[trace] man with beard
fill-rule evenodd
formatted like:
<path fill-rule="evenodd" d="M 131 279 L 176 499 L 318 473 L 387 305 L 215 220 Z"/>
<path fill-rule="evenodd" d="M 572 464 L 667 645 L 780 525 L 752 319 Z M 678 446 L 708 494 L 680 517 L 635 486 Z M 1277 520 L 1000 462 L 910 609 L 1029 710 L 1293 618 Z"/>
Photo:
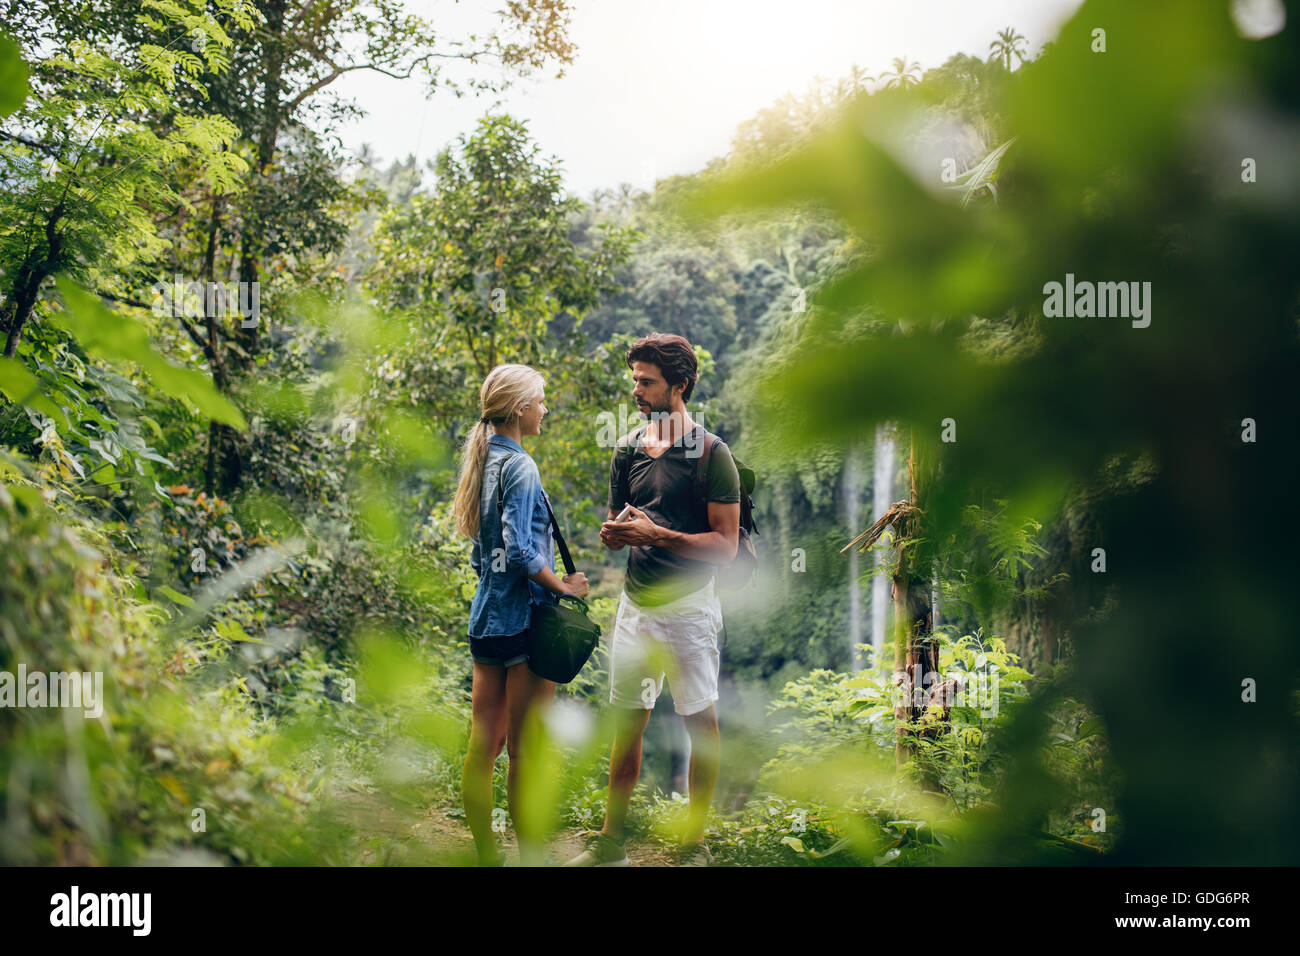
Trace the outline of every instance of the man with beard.
<path fill-rule="evenodd" d="M 619 712 L 610 762 L 609 794 L 604 828 L 568 866 L 627 866 L 623 829 L 629 802 L 639 776 L 643 734 L 665 678 L 690 737 L 689 812 L 679 857 L 685 865 L 707 865 L 712 858 L 702 839 L 720 764 L 720 740 L 716 711 L 720 657 L 717 639 L 723 622 L 715 586 L 715 567 L 728 564 L 737 556 L 740 511 L 740 476 L 727 445 L 693 422 L 685 407 L 699 375 L 694 349 L 683 336 L 657 333 L 636 341 L 625 357 L 634 379 L 633 398 L 649 423 L 621 439 L 611 459 L 608 520 L 602 525 L 601 539 L 612 551 L 630 547 L 625 583 L 610 643 L 610 702 Z M 712 442 L 701 496 L 696 473 L 707 442 Z"/>

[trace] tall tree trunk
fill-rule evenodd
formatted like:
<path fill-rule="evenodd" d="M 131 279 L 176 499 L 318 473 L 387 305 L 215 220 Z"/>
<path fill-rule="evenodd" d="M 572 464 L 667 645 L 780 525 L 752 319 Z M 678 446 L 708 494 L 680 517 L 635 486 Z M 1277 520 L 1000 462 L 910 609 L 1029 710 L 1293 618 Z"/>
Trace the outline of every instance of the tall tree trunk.
<path fill-rule="evenodd" d="M 921 518 L 916 474 L 918 451 L 914 433 L 909 444 L 909 508 L 895 523 L 895 541 L 898 557 L 893 576 L 893 596 L 895 607 L 894 669 L 897 692 L 895 712 L 896 724 L 896 759 L 899 766 L 907 762 L 915 751 L 915 724 L 923 708 L 922 694 L 926 688 L 925 675 L 937 669 L 937 654 L 931 652 L 929 642 L 931 631 L 928 585 L 918 574 L 916 539 L 921 535 Z"/>
<path fill-rule="evenodd" d="M 62 243 L 62 237 L 58 231 L 58 225 L 66 209 L 66 200 L 61 199 L 54 208 L 45 224 L 46 254 L 43 260 L 34 261 L 35 252 L 24 261 L 18 272 L 9 302 L 0 314 L 0 320 L 8 333 L 3 354 L 8 358 L 14 358 L 25 324 L 29 319 L 42 283 L 59 267 L 59 253 Z"/>
<path fill-rule="evenodd" d="M 242 282 L 251 283 L 259 281 L 263 266 L 262 260 L 265 250 L 265 221 L 255 211 L 264 208 L 273 198 L 265 183 L 275 156 L 275 148 L 283 119 L 284 103 L 282 105 L 286 0 L 268 0 L 260 5 L 265 17 L 265 30 L 269 38 L 266 42 L 265 72 L 263 76 L 263 115 L 257 138 L 257 155 L 253 195 L 249 206 L 255 215 L 245 217 L 240 236 L 239 277 Z M 237 356 L 236 364 L 243 368 L 251 365 L 258 350 L 261 322 L 248 328 L 236 327 L 232 332 L 244 354 Z"/>
<path fill-rule="evenodd" d="M 218 196 L 214 198 L 201 274 L 204 281 L 205 351 L 211 368 L 214 384 L 221 393 L 228 394 L 230 382 L 216 316 L 210 306 L 214 298 L 213 289 L 216 278 L 216 252 L 221 225 L 221 217 L 224 203 L 222 197 Z M 237 487 L 242 470 L 242 460 L 238 434 L 232 428 L 210 420 L 205 472 L 205 490 L 210 497 L 219 494 L 229 494 Z M 222 309 L 223 319 L 229 321 L 235 313 L 229 307 Z"/>
<path fill-rule="evenodd" d="M 911 437 L 909 457 L 909 506 L 895 522 L 895 540 L 899 556 L 893 577 L 895 620 L 894 656 L 896 696 L 896 763 L 900 768 L 915 756 L 920 738 L 937 736 L 947 729 L 948 715 L 956 689 L 956 681 L 940 682 L 939 647 L 933 635 L 932 581 L 934 564 L 931 549 L 923 544 L 926 500 L 934 471 L 933 451 L 917 441 L 914 432 Z M 925 776 L 923 783 L 928 789 L 940 790 L 939 781 Z"/>
<path fill-rule="evenodd" d="M 39 291 L 40 285 L 47 275 L 43 270 L 24 264 L 20 269 L 9 299 L 0 315 L 0 320 L 8 332 L 4 350 L 4 357 L 14 358 L 25 325 L 30 316 Z"/>

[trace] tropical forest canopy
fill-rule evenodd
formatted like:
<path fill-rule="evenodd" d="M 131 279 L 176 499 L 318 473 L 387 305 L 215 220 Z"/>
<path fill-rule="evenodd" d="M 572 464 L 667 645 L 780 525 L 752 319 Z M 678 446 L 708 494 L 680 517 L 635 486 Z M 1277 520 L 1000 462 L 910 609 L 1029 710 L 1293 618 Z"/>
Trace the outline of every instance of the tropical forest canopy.
<path fill-rule="evenodd" d="M 0 862 L 23 863 L 221 862 L 263 864 L 468 861 L 457 808 L 469 715 L 468 608 L 477 580 L 450 514 L 460 444 L 479 414 L 478 385 L 495 364 L 520 361 L 543 371 L 550 417 L 529 445 L 608 634 L 626 558 L 600 546 L 612 441 L 637 425 L 625 354 L 648 331 L 681 333 L 697 346 L 702 375 L 689 409 L 757 472 L 758 582 L 724 598 L 724 771 L 712 825 L 720 862 L 737 864 L 1294 863 L 1300 842 L 1294 810 L 1300 651 L 1292 638 L 1297 402 L 1297 17 L 1272 37 L 1244 37 L 1228 5 L 1089 0 L 1040 52 L 1009 27 L 979 56 L 875 65 L 785 96 L 735 129 L 732 148 L 698 172 L 576 197 L 564 191 L 562 167 L 519 118 L 495 109 L 428 163 L 346 154 L 333 132 L 357 107 L 332 92 L 340 75 L 367 68 L 429 84 L 433 97 L 488 91 L 574 61 L 564 0 L 514 1 L 489 36 L 449 36 L 392 1 L 292 6 L 267 0 L 30 3 L 0 16 L 0 672 L 103 674 L 101 713 L 70 723 L 55 709 L 0 707 Z M 532 802 L 558 836 L 599 826 L 609 739 L 605 648 L 561 695 Z M 680 812 L 681 745 L 661 701 L 631 824 L 653 844 Z M 448 823 L 440 839 L 409 836 L 428 815 Z M 928 693 L 945 682 L 972 692 L 952 704 Z"/>

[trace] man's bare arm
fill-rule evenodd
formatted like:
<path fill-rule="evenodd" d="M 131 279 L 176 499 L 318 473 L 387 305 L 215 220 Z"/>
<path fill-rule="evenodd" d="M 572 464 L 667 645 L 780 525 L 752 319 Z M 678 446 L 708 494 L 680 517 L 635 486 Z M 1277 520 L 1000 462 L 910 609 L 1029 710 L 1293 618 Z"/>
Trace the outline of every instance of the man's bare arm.
<path fill-rule="evenodd" d="M 737 553 L 740 503 L 708 502 L 708 519 L 712 531 L 692 534 L 675 531 L 659 526 L 642 512 L 634 509 L 632 519 L 621 522 L 607 521 L 602 527 L 601 538 L 611 547 L 629 544 L 641 546 L 659 546 L 688 558 L 720 564 L 730 563 Z"/>
<path fill-rule="evenodd" d="M 683 556 L 719 564 L 728 564 L 735 558 L 738 548 L 738 534 L 740 511 L 740 503 L 723 503 L 707 502 L 710 532 L 691 534 L 661 528 L 661 539 L 660 546 Z"/>

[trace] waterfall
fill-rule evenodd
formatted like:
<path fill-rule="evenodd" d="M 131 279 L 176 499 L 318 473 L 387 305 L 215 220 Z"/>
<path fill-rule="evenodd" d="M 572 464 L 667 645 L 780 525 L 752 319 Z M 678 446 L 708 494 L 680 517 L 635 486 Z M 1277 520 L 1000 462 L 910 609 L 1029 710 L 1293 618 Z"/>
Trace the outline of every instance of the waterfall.
<path fill-rule="evenodd" d="M 896 447 L 893 429 L 883 422 L 877 426 L 875 435 L 872 521 L 878 520 L 894 501 L 894 488 Z M 872 646 L 878 654 L 886 642 L 890 603 L 890 580 L 880 569 L 885 564 L 887 556 L 885 550 L 879 549 L 873 553 L 875 573 L 872 580 L 871 617 L 872 623 Z"/>
<path fill-rule="evenodd" d="M 855 548 L 849 552 L 848 586 L 849 608 L 849 655 L 851 672 L 856 673 L 862 670 L 863 662 L 857 647 L 862 641 L 862 590 L 859 580 L 859 551 Z M 860 483 L 858 450 L 856 444 L 849 446 L 843 481 L 843 495 L 846 505 L 846 518 L 850 536 L 856 536 L 861 530 L 859 525 L 860 505 Z"/>

